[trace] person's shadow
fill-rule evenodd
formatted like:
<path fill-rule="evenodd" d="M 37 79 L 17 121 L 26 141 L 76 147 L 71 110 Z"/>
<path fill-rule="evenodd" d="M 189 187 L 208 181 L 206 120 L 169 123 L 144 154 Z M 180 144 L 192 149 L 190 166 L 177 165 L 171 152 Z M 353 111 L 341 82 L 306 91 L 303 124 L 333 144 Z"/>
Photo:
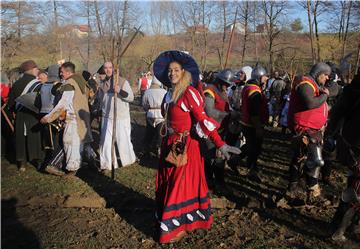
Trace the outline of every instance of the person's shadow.
<path fill-rule="evenodd" d="M 7 249 L 10 248 L 30 248 L 34 249 L 41 248 L 39 240 L 35 233 L 29 229 L 24 226 L 18 219 L 16 212 L 16 207 L 17 199 L 13 198 L 9 199 L 1 200 L 2 211 L 1 228 L 1 248 Z"/>
<path fill-rule="evenodd" d="M 154 214 L 155 210 L 155 201 L 137 192 L 130 188 L 125 186 L 118 182 L 113 180 L 109 177 L 100 173 L 96 173 L 87 169 L 80 169 L 77 173 L 77 177 L 78 177 L 85 182 L 106 201 L 106 208 L 113 208 L 118 215 L 128 223 L 148 237 L 154 237 L 154 224 L 155 218 Z"/>

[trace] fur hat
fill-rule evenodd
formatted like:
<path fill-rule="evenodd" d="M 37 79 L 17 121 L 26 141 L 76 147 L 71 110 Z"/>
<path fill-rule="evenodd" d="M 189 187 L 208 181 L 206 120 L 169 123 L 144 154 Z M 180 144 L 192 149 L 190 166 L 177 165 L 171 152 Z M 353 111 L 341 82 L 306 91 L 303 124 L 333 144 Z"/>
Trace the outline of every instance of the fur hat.
<path fill-rule="evenodd" d="M 25 72 L 34 68 L 37 68 L 38 67 L 36 63 L 32 60 L 28 60 L 24 62 L 20 65 L 21 72 L 22 71 L 23 72 Z"/>
<path fill-rule="evenodd" d="M 98 69 L 97 73 L 101 75 L 105 75 L 106 74 L 104 70 L 104 65 L 103 65 Z"/>

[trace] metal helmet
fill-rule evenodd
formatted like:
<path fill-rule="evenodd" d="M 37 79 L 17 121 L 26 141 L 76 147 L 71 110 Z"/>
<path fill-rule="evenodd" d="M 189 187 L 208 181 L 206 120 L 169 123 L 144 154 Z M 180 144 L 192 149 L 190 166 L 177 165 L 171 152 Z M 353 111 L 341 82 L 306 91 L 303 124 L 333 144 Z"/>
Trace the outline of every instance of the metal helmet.
<path fill-rule="evenodd" d="M 257 64 L 253 69 L 251 73 L 251 79 L 256 81 L 260 83 L 261 77 L 267 75 L 267 73 L 266 69 L 262 67 L 263 66 Z"/>
<path fill-rule="evenodd" d="M 232 84 L 232 82 L 234 79 L 235 74 L 234 73 L 231 69 L 225 69 L 223 70 L 216 75 L 217 78 L 222 81 L 230 85 Z"/>

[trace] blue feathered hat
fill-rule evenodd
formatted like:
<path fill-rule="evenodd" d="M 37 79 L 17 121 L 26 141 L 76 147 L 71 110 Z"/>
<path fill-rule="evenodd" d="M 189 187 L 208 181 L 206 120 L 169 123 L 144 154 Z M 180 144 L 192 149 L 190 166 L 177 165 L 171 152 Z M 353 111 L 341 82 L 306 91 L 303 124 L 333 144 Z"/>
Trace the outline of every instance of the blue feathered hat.
<path fill-rule="evenodd" d="M 188 54 L 184 52 L 175 50 L 170 50 L 172 51 L 167 51 L 163 52 L 158 56 L 154 62 L 153 69 L 154 74 L 156 78 L 166 86 L 171 88 L 171 83 L 168 76 L 168 72 L 169 64 L 174 61 L 180 63 L 185 70 L 191 73 L 192 77 L 192 84 L 195 85 L 199 82 L 199 75 L 200 73 L 199 68 L 195 60 Z"/>

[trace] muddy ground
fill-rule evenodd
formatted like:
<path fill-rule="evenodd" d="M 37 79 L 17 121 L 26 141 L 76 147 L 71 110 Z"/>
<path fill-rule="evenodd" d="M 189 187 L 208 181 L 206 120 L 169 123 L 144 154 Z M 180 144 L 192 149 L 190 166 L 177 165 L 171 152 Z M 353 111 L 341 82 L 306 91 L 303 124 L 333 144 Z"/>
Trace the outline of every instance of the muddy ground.
<path fill-rule="evenodd" d="M 248 179 L 245 167 L 240 167 L 237 175 L 229 168 L 226 172 L 226 181 L 231 191 L 226 196 L 229 201 L 219 200 L 215 194 L 213 205 L 221 208 L 213 209 L 214 223 L 210 231 L 198 230 L 176 244 L 161 245 L 153 240 L 154 194 L 157 159 L 153 157 L 142 157 L 138 163 L 116 170 L 116 181 L 111 180 L 110 174 L 102 174 L 84 164 L 76 176 L 58 177 L 37 172 L 34 167 L 28 165 L 25 172 L 20 172 L 2 154 L 1 170 L 2 248 L 194 248 L 360 248 L 360 233 L 359 225 L 353 225 L 347 232 L 348 241 L 343 244 L 333 242 L 329 237 L 330 232 L 329 223 L 335 211 L 341 191 L 345 184 L 345 169 L 337 164 L 332 177 L 336 184 L 335 188 L 324 187 L 322 201 L 301 205 L 297 203 L 285 203 L 290 199 L 285 190 L 287 183 L 289 160 L 289 136 L 282 136 L 279 130 L 267 128 L 264 150 L 259 161 L 263 182 L 257 183 Z M 138 156 L 143 144 L 141 140 L 144 136 L 145 124 L 144 113 L 136 101 L 131 107 L 134 146 Z M 244 161 L 240 161 L 240 166 L 245 166 Z"/>

